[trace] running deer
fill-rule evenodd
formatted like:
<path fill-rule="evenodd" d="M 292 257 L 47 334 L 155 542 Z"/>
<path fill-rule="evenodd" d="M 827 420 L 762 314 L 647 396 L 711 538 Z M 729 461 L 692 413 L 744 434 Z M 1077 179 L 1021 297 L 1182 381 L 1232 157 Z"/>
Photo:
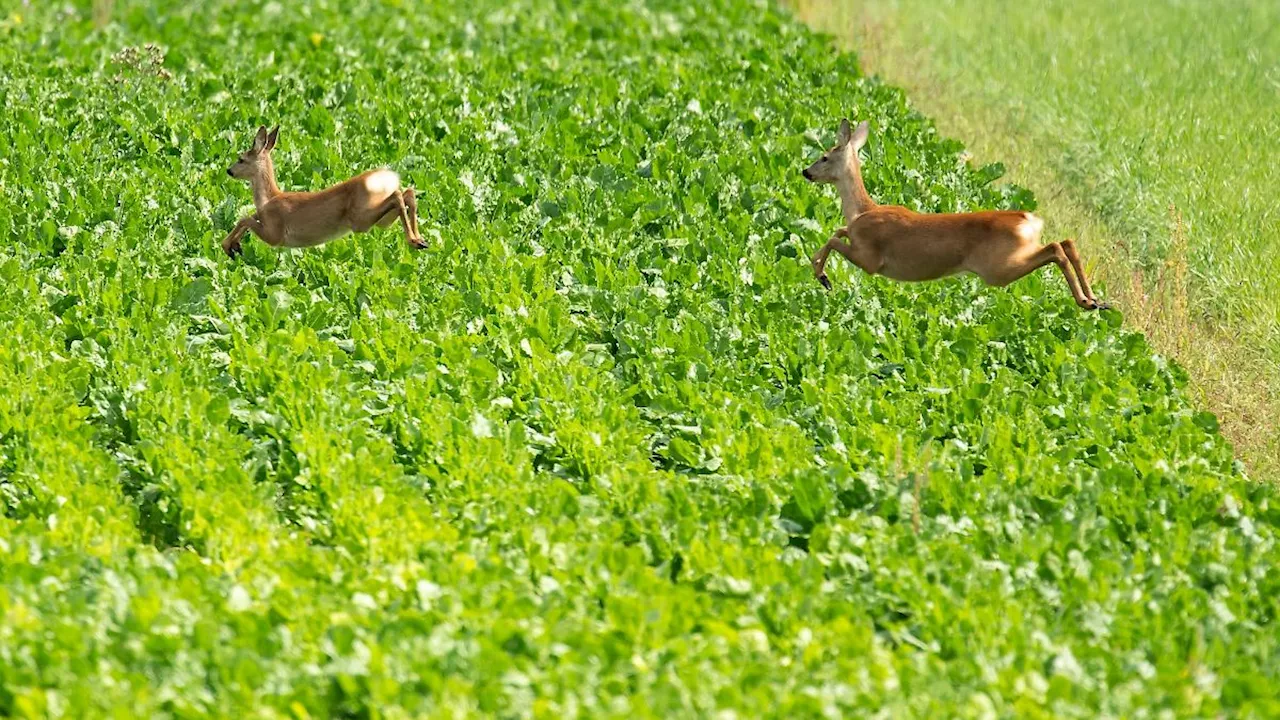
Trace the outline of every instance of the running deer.
<path fill-rule="evenodd" d="M 847 119 L 841 121 L 837 145 L 802 173 L 809 182 L 835 184 L 840 193 L 846 226 L 835 233 L 811 260 L 816 279 L 829 291 L 831 284 L 824 270 L 829 254 L 834 250 L 870 275 L 879 274 L 898 281 L 929 281 L 966 271 L 974 273 L 990 286 L 1005 286 L 1052 262 L 1056 264 L 1065 278 L 1076 303 L 1086 310 L 1107 309 L 1095 296 L 1085 276 L 1079 255 L 1072 239 L 1043 245 L 1039 244 L 1044 221 L 1031 213 L 1012 211 L 990 211 L 950 214 L 921 214 L 899 206 L 880 206 L 869 196 L 863 183 L 858 152 L 868 139 L 869 129 L 865 120 L 853 129 Z"/>
<path fill-rule="evenodd" d="M 248 181 L 252 189 L 256 213 L 240 220 L 222 243 L 223 250 L 232 258 L 241 253 L 241 238 L 250 230 L 269 245 L 276 247 L 313 247 L 343 236 L 349 232 L 364 233 L 376 226 L 387 227 L 399 218 L 409 244 L 417 250 L 427 247 L 418 230 L 416 199 L 412 188 L 401 189 L 399 175 L 388 169 L 371 170 L 320 192 L 283 192 L 277 184 L 271 154 L 278 138 L 279 126 L 269 131 L 262 125 L 258 130 L 252 146 L 227 171 L 231 177 Z"/>

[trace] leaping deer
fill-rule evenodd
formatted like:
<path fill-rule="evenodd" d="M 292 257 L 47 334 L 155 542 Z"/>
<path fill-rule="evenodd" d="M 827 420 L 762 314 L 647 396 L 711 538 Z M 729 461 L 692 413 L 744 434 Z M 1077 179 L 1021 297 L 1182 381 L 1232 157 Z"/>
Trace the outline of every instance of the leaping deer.
<path fill-rule="evenodd" d="M 824 268 L 829 255 L 834 250 L 867 273 L 901 281 L 928 281 L 967 271 L 975 274 L 990 286 L 1005 286 L 1050 263 L 1056 263 L 1064 276 L 1077 305 L 1089 311 L 1109 308 L 1097 300 L 1086 278 L 1073 240 L 1040 245 L 1043 220 L 1030 213 L 1014 211 L 989 211 L 948 214 L 920 214 L 903 207 L 878 205 L 868 194 L 863 183 L 858 152 L 869 136 L 868 122 L 863 121 L 854 130 L 846 118 L 840 123 L 838 144 L 802 173 L 811 182 L 837 185 L 847 226 L 837 231 L 811 260 L 815 276 L 826 289 L 832 289 Z"/>
<path fill-rule="evenodd" d="M 271 154 L 278 138 L 279 126 L 269 131 L 260 125 L 250 150 L 241 154 L 227 172 L 232 177 L 250 182 L 257 213 L 240 220 L 222 243 L 223 251 L 233 258 L 241 252 L 241 238 L 250 230 L 269 245 L 277 247 L 314 247 L 352 232 L 364 233 L 376 226 L 387 227 L 398 218 L 404 228 L 406 240 L 417 250 L 427 247 L 418 230 L 416 199 L 412 188 L 401 189 L 399 175 L 388 169 L 371 170 L 320 192 L 283 192 L 277 184 Z"/>

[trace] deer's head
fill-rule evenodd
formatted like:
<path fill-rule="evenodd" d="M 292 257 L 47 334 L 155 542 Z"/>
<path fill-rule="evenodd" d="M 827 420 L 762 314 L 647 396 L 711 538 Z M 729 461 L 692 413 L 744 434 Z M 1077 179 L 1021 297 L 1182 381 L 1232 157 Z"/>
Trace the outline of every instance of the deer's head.
<path fill-rule="evenodd" d="M 817 183 L 839 184 L 844 181 L 853 181 L 858 171 L 858 151 L 867 141 L 869 134 L 869 127 L 866 121 L 861 122 L 856 128 L 852 128 L 848 119 L 842 119 L 840 126 L 837 144 L 829 150 L 817 161 L 803 171 L 803 175 L 807 180 Z"/>
<path fill-rule="evenodd" d="M 275 147 L 278 136 L 279 126 L 269 131 L 265 126 L 260 126 L 250 149 L 240 154 L 236 162 L 228 168 L 227 172 L 232 177 L 243 180 L 249 180 L 270 169 L 270 152 Z"/>

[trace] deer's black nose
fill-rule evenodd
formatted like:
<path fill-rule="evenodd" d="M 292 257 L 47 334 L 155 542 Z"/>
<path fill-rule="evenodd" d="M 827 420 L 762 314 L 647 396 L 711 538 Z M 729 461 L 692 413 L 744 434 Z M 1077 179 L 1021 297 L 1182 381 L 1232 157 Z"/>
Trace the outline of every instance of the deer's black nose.
<path fill-rule="evenodd" d="M 229 168 L 228 167 L 227 173 L 229 176 L 233 176 L 232 170 Z"/>
<path fill-rule="evenodd" d="M 808 180 L 812 180 L 812 177 L 810 172 L 807 168 L 802 173 L 803 177 Z"/>

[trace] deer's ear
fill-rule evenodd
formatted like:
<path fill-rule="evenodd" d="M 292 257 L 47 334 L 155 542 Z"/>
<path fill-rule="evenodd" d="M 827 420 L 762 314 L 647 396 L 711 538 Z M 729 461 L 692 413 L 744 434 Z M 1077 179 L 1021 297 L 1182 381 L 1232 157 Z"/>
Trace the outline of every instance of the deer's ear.
<path fill-rule="evenodd" d="M 842 145 L 846 144 L 850 141 L 852 132 L 850 123 L 848 119 L 842 119 L 839 127 L 838 138 L 838 144 Z"/>
<path fill-rule="evenodd" d="M 268 138 L 268 132 L 266 126 L 260 126 L 257 131 L 251 151 L 254 153 L 259 153 L 263 151 L 267 144 Z"/>
<path fill-rule="evenodd" d="M 867 121 L 862 121 L 852 133 L 850 140 L 852 146 L 855 152 L 860 149 L 867 142 L 869 135 L 869 125 Z"/>
<path fill-rule="evenodd" d="M 269 151 L 273 150 L 277 142 L 279 130 L 279 126 L 277 124 L 267 135 L 265 147 L 265 151 Z"/>

